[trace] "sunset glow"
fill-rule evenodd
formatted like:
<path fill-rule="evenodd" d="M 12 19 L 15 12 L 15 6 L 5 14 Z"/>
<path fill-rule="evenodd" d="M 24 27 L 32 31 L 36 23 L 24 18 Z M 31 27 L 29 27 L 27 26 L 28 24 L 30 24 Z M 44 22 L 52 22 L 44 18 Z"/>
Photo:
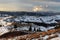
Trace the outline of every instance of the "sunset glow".
<path fill-rule="evenodd" d="M 38 11 L 42 11 L 44 9 L 41 7 L 37 6 L 33 8 L 33 11 L 36 11 L 34 12 Z"/>

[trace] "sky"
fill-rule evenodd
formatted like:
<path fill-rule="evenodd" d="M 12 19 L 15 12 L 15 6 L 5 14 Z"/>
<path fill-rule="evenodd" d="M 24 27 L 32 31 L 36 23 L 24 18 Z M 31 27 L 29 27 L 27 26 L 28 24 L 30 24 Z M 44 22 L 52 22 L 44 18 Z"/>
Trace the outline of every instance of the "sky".
<path fill-rule="evenodd" d="M 60 12 L 60 0 L 0 0 L 0 11 L 47 11 Z"/>

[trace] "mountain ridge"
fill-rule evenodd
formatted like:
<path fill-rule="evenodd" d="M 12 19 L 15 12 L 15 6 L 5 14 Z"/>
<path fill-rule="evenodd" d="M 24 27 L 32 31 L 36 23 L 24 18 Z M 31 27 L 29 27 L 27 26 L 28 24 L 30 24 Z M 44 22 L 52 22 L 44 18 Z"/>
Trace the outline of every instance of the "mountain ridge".
<path fill-rule="evenodd" d="M 56 15 L 60 15 L 60 13 L 58 12 L 30 12 L 22 11 L 20 12 L 16 11 L 18 12 L 14 12 L 4 11 L 0 11 L 0 14 L 4 14 L 13 15 L 17 16 L 15 15 L 20 16 L 25 16 L 23 15 L 27 16 L 25 15 L 30 16 L 51 16 Z"/>

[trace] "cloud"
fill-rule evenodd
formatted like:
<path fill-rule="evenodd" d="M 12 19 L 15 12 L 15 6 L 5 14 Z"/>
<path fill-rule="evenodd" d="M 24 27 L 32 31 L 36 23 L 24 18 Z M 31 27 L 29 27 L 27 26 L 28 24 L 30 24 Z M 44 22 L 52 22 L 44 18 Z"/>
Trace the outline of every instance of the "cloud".
<path fill-rule="evenodd" d="M 51 1 L 56 2 L 60 2 L 60 0 L 31 0 L 34 1 Z"/>
<path fill-rule="evenodd" d="M 42 6 L 41 9 L 44 9 L 42 11 L 60 11 L 60 0 L 0 0 L 0 11 L 32 11 L 33 8 L 34 8 L 35 6 Z M 41 11 L 41 10 L 40 11 Z"/>

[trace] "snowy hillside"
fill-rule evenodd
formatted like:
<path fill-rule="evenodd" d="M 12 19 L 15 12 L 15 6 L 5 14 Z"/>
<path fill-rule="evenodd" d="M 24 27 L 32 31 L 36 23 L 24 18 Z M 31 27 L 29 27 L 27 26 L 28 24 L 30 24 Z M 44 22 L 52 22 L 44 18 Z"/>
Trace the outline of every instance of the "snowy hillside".
<path fill-rule="evenodd" d="M 60 15 L 56 15 L 54 16 L 39 16 L 41 17 L 33 16 L 20 16 L 14 19 L 14 21 L 20 21 L 31 22 L 37 22 L 50 24 L 51 23 L 56 23 L 58 22 L 54 20 L 60 20 Z"/>

